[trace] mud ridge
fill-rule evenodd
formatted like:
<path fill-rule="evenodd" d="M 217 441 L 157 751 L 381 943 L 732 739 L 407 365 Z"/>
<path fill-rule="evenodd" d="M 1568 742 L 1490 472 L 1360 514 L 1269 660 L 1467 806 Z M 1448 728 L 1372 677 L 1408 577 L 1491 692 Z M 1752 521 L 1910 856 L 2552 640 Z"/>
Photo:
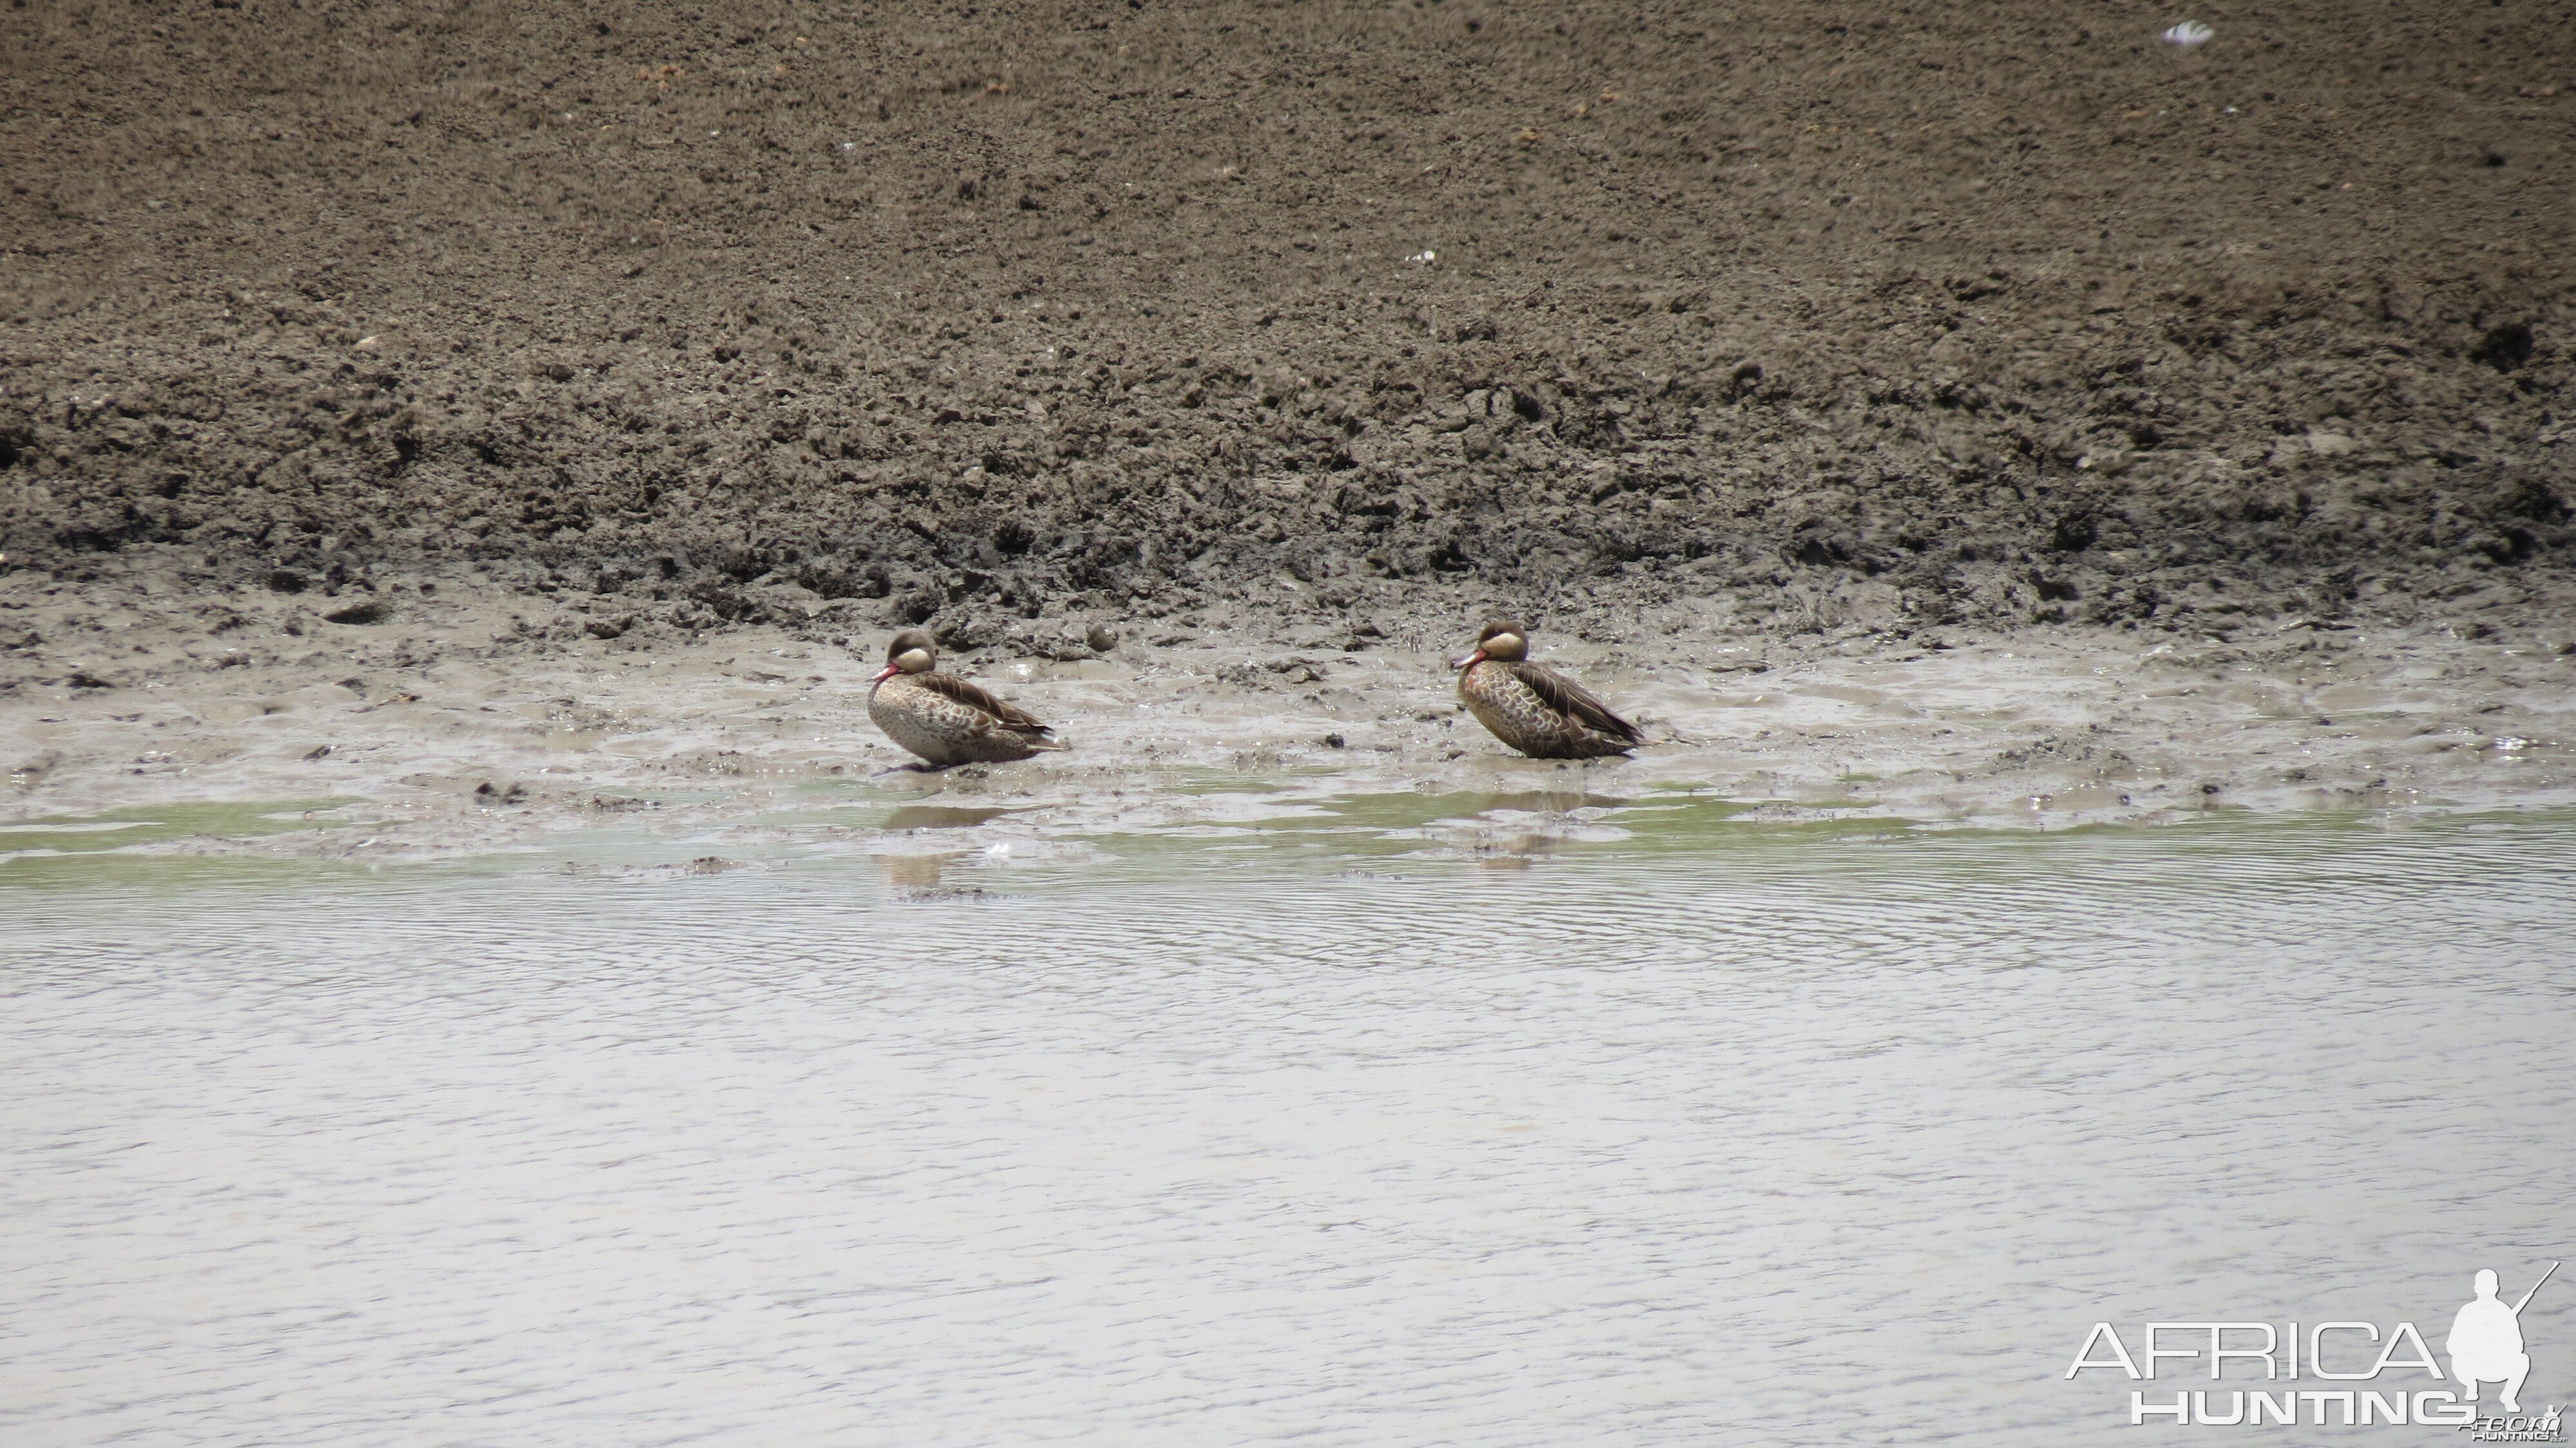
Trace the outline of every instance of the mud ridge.
<path fill-rule="evenodd" d="M 564 14 L 251 3 L 175 14 L 111 5 L 34 6 L 0 18 L 16 53 L 0 373 L 0 543 L 10 566 L 96 579 L 100 557 L 154 544 L 174 587 L 258 582 L 337 598 L 405 567 L 479 565 L 498 588 L 619 600 L 689 630 L 844 612 L 978 646 L 1053 611 L 1164 614 L 1215 599 L 1315 600 L 1350 614 L 1493 594 L 1530 606 L 1713 599 L 1786 628 L 2102 625 L 2178 630 L 2406 605 L 2442 617 L 2513 592 L 2563 593 L 2576 526 L 2576 421 L 2567 417 L 2573 20 L 2538 6 L 2397 20 L 2295 5 L 2188 52 L 2035 4 L 1837 22 L 1782 4 L 1711 21 L 1572 4 L 1539 10 L 1008 5 L 931 18 L 782 7 L 730 19 L 632 4 Z"/>

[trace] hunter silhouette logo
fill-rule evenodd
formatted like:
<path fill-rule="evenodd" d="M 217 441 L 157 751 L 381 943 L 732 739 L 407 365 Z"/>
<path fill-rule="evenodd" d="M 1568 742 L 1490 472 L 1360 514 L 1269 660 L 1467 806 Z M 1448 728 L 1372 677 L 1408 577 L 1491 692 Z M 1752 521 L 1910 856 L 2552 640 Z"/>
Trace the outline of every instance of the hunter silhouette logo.
<path fill-rule="evenodd" d="M 2452 1376 L 2464 1385 L 2466 1402 L 2478 1401 L 2480 1382 L 2501 1382 L 2500 1405 L 2509 1413 L 2521 1411 L 2517 1398 L 2531 1367 L 2521 1330 L 2520 1313 L 2560 1265 L 2554 1261 L 2538 1282 L 2510 1307 L 2498 1298 L 2498 1275 L 2492 1270 L 2480 1269 L 2473 1280 L 2474 1299 L 2459 1309 L 2444 1345 L 2452 1363 Z"/>
<path fill-rule="evenodd" d="M 2134 1383 L 2160 1385 L 2127 1391 L 2130 1424 L 2363 1426 L 2375 1424 L 2454 1427 L 2471 1433 L 2473 1442 L 2564 1442 L 2557 1406 L 2526 1415 L 2519 1399 L 2534 1366 L 2523 1333 L 2522 1313 L 2561 1265 L 2554 1261 L 2516 1300 L 2500 1296 L 2498 1272 L 2482 1268 L 2473 1275 L 2471 1300 L 2456 1311 L 2438 1356 L 2414 1322 L 2378 1323 L 2358 1320 L 2149 1322 L 2126 1333 L 2109 1321 L 2095 1323 L 2063 1375 L 2071 1381 L 2090 1371 L 2109 1371 Z M 2199 1377 L 2213 1386 L 2174 1391 L 2161 1385 L 2177 1377 Z M 2481 1389 L 2489 1384 L 2503 1416 L 2481 1414 Z"/>

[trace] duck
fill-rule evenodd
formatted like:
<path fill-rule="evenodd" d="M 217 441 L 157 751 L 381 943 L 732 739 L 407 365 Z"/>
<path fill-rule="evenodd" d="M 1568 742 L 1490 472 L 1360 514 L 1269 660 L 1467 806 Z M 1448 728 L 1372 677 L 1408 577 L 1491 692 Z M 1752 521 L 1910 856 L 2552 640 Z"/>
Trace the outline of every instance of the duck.
<path fill-rule="evenodd" d="M 1020 761 L 1042 752 L 1068 749 L 1048 725 L 964 678 L 936 671 L 937 650 L 926 631 L 910 629 L 898 633 L 889 644 L 886 665 L 870 680 L 869 717 L 891 740 L 936 769 L 967 763 Z"/>
<path fill-rule="evenodd" d="M 1459 697 L 1480 723 L 1506 745 L 1533 759 L 1579 759 L 1623 755 L 1645 741 L 1641 731 L 1580 685 L 1548 667 L 1527 661 L 1527 628 L 1515 621 L 1489 622 L 1479 634 L 1474 651 L 1457 661 Z"/>

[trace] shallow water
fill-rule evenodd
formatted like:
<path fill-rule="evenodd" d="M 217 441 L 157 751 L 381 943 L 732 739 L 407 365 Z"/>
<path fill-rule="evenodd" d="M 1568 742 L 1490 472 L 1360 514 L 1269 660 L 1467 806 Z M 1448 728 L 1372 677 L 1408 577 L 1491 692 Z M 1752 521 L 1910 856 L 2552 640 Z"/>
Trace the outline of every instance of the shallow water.
<path fill-rule="evenodd" d="M 2569 1246 L 2576 818 L 2217 820 L 2182 828 L 2011 835 L 1746 825 L 1713 800 L 1410 796 L 1262 803 L 1219 824 L 1079 840 L 1009 836 L 1007 815 L 905 804 L 820 804 L 908 834 L 798 832 L 798 816 L 680 840 L 601 832 L 535 855 L 393 869 L 66 853 L 1 859 L 0 1442 L 85 1443 L 940 1443 L 1703 1444 L 1850 1440 L 2128 1441 L 2126 1380 L 2061 1377 L 2094 1322 L 2209 1321 L 2413 1320 L 2436 1345 L 2479 1266 L 2518 1290 Z M 2536 1365 L 2524 1404 L 2576 1398 L 2576 1286 L 2561 1279 L 2523 1317 Z M 2337 1429 L 2355 1441 L 2429 1441 L 2416 1427 Z"/>

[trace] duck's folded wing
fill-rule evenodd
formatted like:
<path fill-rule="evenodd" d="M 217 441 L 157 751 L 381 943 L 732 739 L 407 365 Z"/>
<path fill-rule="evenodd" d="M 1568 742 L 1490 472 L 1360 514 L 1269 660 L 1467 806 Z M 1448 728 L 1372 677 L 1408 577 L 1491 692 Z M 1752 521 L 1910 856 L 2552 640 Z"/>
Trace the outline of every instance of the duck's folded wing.
<path fill-rule="evenodd" d="M 1024 711 L 1000 699 L 981 687 L 963 678 L 942 673 L 928 673 L 915 676 L 915 682 L 957 703 L 987 715 L 999 727 L 1018 733 L 1043 736 L 1051 733 L 1051 728 Z"/>
<path fill-rule="evenodd" d="M 1533 690 L 1548 707 L 1597 733 L 1632 744 L 1643 743 L 1644 737 L 1638 727 L 1613 712 L 1603 701 L 1570 679 L 1540 664 L 1515 660 L 1505 665 L 1517 679 Z"/>

